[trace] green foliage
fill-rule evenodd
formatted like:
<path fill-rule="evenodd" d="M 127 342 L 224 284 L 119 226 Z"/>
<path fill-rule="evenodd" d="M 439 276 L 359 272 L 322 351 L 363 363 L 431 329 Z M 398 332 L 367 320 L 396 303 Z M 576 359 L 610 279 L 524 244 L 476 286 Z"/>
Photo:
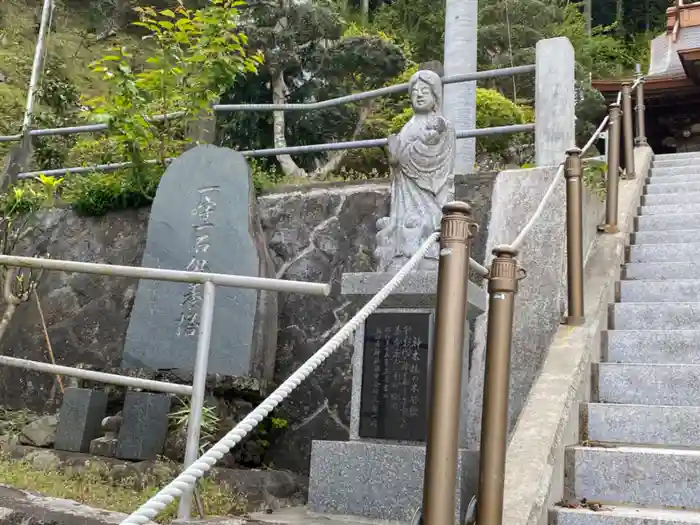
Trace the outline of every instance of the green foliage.
<path fill-rule="evenodd" d="M 109 87 L 107 95 L 92 100 L 92 115 L 95 120 L 110 123 L 110 140 L 115 141 L 118 151 L 134 164 L 134 172 L 142 172 L 149 155 L 155 153 L 161 168 L 165 169 L 169 153 L 180 148 L 185 141 L 184 130 L 187 123 L 211 112 L 211 105 L 238 74 L 255 71 L 261 60 L 261 55 L 248 56 L 246 51 L 247 37 L 238 30 L 239 16 L 236 8 L 242 3 L 234 0 L 211 0 L 210 7 L 194 10 L 180 6 L 174 10 L 166 9 L 157 12 L 152 8 L 144 7 L 136 8 L 141 20 L 133 24 L 149 32 L 144 38 L 152 44 L 152 52 L 144 64 L 137 63 L 129 49 L 122 46 L 113 47 L 112 54 L 103 57 L 91 65 L 94 71 L 102 74 Z M 168 114 L 177 111 L 181 114 L 179 119 L 167 118 L 157 122 L 147 117 L 153 114 Z M 147 187 L 146 176 L 140 183 Z"/>
<path fill-rule="evenodd" d="M 225 97 L 225 103 L 296 103 L 327 99 L 381 87 L 393 81 L 406 67 L 406 49 L 393 40 L 389 33 L 375 31 L 344 20 L 337 5 L 321 2 L 294 2 L 287 6 L 272 5 L 262 0 L 252 0 L 241 10 L 243 26 L 251 47 L 264 50 L 265 58 L 257 76 L 250 75 L 240 78 Z M 349 104 L 318 111 L 285 113 L 284 133 L 298 145 L 333 142 L 363 137 L 357 126 L 362 104 Z M 244 112 L 225 115 L 222 119 L 222 144 L 239 149 L 274 148 L 273 117 L 270 113 Z M 304 155 L 294 159 L 303 169 L 311 171 L 328 160 L 326 154 Z M 267 169 L 274 170 L 274 159 L 263 161 Z"/>
<path fill-rule="evenodd" d="M 219 426 L 220 420 L 214 406 L 205 404 L 202 408 L 200 431 L 200 452 L 203 453 L 213 444 Z M 172 412 L 169 416 L 171 429 L 172 429 L 183 435 L 187 432 L 191 410 L 191 398 L 184 399 L 178 398 L 180 408 Z"/>
<path fill-rule="evenodd" d="M 142 207 L 148 205 L 154 197 L 163 171 L 157 166 L 149 166 L 139 170 L 137 177 L 134 170 L 124 170 L 107 173 L 93 173 L 85 176 L 75 177 L 65 195 L 66 199 L 77 213 L 88 216 L 102 216 L 109 212 Z"/>
<path fill-rule="evenodd" d="M 605 201 L 607 191 L 606 184 L 607 171 L 608 167 L 604 161 L 589 159 L 583 161 L 583 182 L 584 186 L 595 193 L 601 202 Z"/>

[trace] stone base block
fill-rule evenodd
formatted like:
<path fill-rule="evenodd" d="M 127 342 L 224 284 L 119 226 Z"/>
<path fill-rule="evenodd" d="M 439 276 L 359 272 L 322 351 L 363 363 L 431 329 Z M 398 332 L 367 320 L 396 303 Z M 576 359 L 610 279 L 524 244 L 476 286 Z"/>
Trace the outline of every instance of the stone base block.
<path fill-rule="evenodd" d="M 115 457 L 116 455 L 117 446 L 118 442 L 116 438 L 102 437 L 93 440 L 90 444 L 89 451 L 91 455 L 103 457 Z"/>
<path fill-rule="evenodd" d="M 106 412 L 108 398 L 106 392 L 80 388 L 70 388 L 65 389 L 63 401 L 60 411 L 60 415 L 55 444 L 56 449 L 65 451 L 85 453 L 89 451 L 90 443 L 93 439 L 99 436 L 101 432 L 101 422 Z"/>
<path fill-rule="evenodd" d="M 382 308 L 436 308 L 437 272 L 419 271 L 409 273 L 400 286 L 382 304 Z M 347 273 L 342 275 L 341 294 L 345 296 L 357 296 L 369 299 L 373 296 L 395 276 L 391 273 L 368 272 L 364 273 Z M 468 281 L 468 318 L 475 318 L 486 310 L 487 300 L 487 294 L 483 289 L 470 281 Z"/>
<path fill-rule="evenodd" d="M 425 447 L 416 445 L 399 445 L 358 441 L 314 441 L 312 445 L 309 487 L 309 510 L 313 512 L 360 517 L 379 520 L 388 520 L 409 523 L 415 512 L 422 505 Z M 462 523 L 469 503 L 476 490 L 478 479 L 478 450 L 461 450 L 458 457 L 458 479 L 456 495 L 456 523 Z"/>
<path fill-rule="evenodd" d="M 171 402 L 170 396 L 166 394 L 139 392 L 129 391 L 126 396 L 123 411 L 123 422 L 119 431 L 116 458 L 121 459 L 141 461 L 154 460 L 162 453 L 167 435 Z"/>

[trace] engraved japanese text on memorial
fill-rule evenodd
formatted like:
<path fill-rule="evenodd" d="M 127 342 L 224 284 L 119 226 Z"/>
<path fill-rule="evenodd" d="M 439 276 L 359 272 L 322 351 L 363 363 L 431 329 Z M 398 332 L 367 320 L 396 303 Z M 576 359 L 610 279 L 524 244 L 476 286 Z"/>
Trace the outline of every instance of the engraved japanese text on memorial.
<path fill-rule="evenodd" d="M 414 441 L 426 440 L 428 366 L 432 316 L 428 313 L 397 313 L 376 313 L 367 320 L 365 327 L 360 425 L 360 437 Z"/>
<path fill-rule="evenodd" d="M 215 195 L 219 190 L 219 186 L 211 186 L 198 189 L 198 203 L 190 213 L 195 219 L 192 229 L 194 236 L 194 241 L 192 251 L 192 258 L 184 270 L 194 272 L 209 272 L 209 268 L 206 254 L 211 246 L 211 232 L 214 227 L 213 217 L 216 206 Z M 202 283 L 197 283 L 188 284 L 188 288 L 183 297 L 181 304 L 183 310 L 178 322 L 177 331 L 178 336 L 184 335 L 189 337 L 196 336 L 198 332 L 202 299 Z"/>

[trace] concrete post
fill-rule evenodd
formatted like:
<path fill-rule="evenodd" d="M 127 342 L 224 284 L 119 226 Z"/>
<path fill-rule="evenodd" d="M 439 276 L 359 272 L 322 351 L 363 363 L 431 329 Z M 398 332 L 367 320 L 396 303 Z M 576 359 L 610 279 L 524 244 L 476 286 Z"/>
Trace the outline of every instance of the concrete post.
<path fill-rule="evenodd" d="M 535 155 L 537 167 L 558 165 L 565 160 L 567 150 L 575 146 L 575 59 L 574 50 L 567 37 L 540 40 L 536 46 L 535 133 Z"/>

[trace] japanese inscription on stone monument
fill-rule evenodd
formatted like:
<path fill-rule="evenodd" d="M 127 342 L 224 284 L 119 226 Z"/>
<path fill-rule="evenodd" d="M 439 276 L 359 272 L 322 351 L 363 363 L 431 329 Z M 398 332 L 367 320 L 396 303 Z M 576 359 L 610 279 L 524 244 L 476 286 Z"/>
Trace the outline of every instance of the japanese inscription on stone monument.
<path fill-rule="evenodd" d="M 389 312 L 374 314 L 368 318 L 365 328 L 360 419 L 360 437 L 412 441 L 424 441 L 426 437 L 427 413 L 427 386 L 432 313 L 421 313 Z"/>
<path fill-rule="evenodd" d="M 192 227 L 194 238 L 192 257 L 185 270 L 195 272 L 210 272 L 206 256 L 211 245 L 210 236 L 211 231 L 214 227 L 213 217 L 216 206 L 215 195 L 219 190 L 219 186 L 211 186 L 197 189 L 198 201 L 191 213 L 195 218 L 195 222 Z M 198 283 L 188 285 L 181 304 L 183 310 L 178 322 L 177 336 L 196 336 L 199 328 L 199 318 L 202 300 L 202 285 Z"/>

